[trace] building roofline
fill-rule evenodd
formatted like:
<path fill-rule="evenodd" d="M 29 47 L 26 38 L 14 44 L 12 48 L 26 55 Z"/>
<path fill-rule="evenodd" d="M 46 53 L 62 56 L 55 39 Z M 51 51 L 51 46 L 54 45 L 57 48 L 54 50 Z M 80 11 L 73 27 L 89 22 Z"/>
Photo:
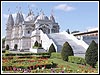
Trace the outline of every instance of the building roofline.
<path fill-rule="evenodd" d="M 82 32 L 77 33 L 73 33 L 74 36 L 87 34 L 96 33 L 97 32 L 98 34 L 98 30 L 94 30 L 94 31 Z"/>

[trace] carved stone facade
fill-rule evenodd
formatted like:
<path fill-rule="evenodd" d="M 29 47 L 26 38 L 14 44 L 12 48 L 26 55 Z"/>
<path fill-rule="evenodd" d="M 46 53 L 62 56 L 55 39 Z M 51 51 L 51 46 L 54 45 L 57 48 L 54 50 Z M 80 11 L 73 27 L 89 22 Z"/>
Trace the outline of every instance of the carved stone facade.
<path fill-rule="evenodd" d="M 16 44 L 18 45 L 18 49 L 27 49 L 31 48 L 33 44 L 31 44 L 32 40 L 31 38 L 33 37 L 32 34 L 33 31 L 36 30 L 41 30 L 46 34 L 54 33 L 58 33 L 59 31 L 59 27 L 58 23 L 56 23 L 53 15 L 49 16 L 51 17 L 49 18 L 42 12 L 36 16 L 34 15 L 32 11 L 29 11 L 29 12 L 26 18 L 24 20 L 24 18 L 21 12 L 17 12 L 17 15 L 15 21 L 14 20 L 12 14 L 9 15 L 8 20 L 6 26 L 6 41 L 5 45 L 6 45 L 8 44 L 10 48 L 10 49 L 14 49 L 14 45 Z"/>

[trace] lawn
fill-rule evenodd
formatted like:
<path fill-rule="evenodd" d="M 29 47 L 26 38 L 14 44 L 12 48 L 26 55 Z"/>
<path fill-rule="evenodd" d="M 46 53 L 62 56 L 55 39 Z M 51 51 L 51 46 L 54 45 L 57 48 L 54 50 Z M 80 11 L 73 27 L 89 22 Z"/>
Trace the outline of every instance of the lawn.
<path fill-rule="evenodd" d="M 48 59 L 52 61 L 53 61 L 53 62 L 58 64 L 58 68 L 62 68 L 62 70 L 65 69 L 67 70 L 67 72 L 65 71 L 67 73 L 69 69 L 71 73 L 97 73 L 97 69 L 96 68 L 92 68 L 92 67 L 88 65 L 84 65 L 73 63 L 69 63 L 71 62 L 64 61 L 61 59 L 54 58 L 52 59 Z"/>

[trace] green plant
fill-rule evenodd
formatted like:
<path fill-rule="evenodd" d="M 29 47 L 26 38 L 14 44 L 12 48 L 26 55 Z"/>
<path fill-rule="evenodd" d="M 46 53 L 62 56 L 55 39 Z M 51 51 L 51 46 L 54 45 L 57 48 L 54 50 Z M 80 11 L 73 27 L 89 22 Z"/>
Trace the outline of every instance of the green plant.
<path fill-rule="evenodd" d="M 9 50 L 9 45 L 7 43 L 6 47 L 6 50 Z"/>
<path fill-rule="evenodd" d="M 42 46 L 42 44 L 40 43 L 38 43 L 38 49 L 43 49 Z"/>
<path fill-rule="evenodd" d="M 37 41 L 33 44 L 35 45 L 31 48 L 42 49 L 43 49 L 42 46 L 42 44 L 37 42 Z"/>
<path fill-rule="evenodd" d="M 14 49 L 17 49 L 18 45 L 16 43 L 14 46 Z"/>
<path fill-rule="evenodd" d="M 80 57 L 73 56 L 69 56 L 68 58 L 68 62 L 80 64 L 84 65 L 85 63 L 86 65 L 86 62 L 84 58 Z"/>
<path fill-rule="evenodd" d="M 5 54 L 9 54 L 9 50 L 5 50 Z"/>
<path fill-rule="evenodd" d="M 31 48 L 35 49 L 33 48 L 37 49 L 38 47 L 39 46 L 34 46 Z"/>
<path fill-rule="evenodd" d="M 34 46 L 38 47 L 38 43 L 37 40 L 34 44 Z"/>
<path fill-rule="evenodd" d="M 90 44 L 85 54 L 85 57 L 86 63 L 93 67 L 95 67 L 96 63 L 98 60 L 98 46 L 95 42 L 94 39 Z"/>
<path fill-rule="evenodd" d="M 9 53 L 5 54 L 5 56 L 16 56 L 16 54 L 11 53 L 7 54 Z"/>
<path fill-rule="evenodd" d="M 38 43 L 38 47 L 42 47 L 42 44 L 40 43 Z"/>
<path fill-rule="evenodd" d="M 98 69 L 98 62 L 97 60 L 95 67 L 96 68 Z"/>
<path fill-rule="evenodd" d="M 55 52 L 52 53 L 50 58 L 56 58 L 61 59 L 61 53 L 53 53 Z"/>
<path fill-rule="evenodd" d="M 74 55 L 73 50 L 69 44 L 68 42 L 65 42 L 63 45 L 61 53 L 62 58 L 64 61 L 68 61 L 68 56 L 73 56 Z"/>
<path fill-rule="evenodd" d="M 3 50 L 2 53 L 5 53 L 5 50 Z"/>
<path fill-rule="evenodd" d="M 49 48 L 49 52 L 51 55 L 52 52 L 56 52 L 56 50 L 53 44 L 53 42 Z"/>
<path fill-rule="evenodd" d="M 2 48 L 5 48 L 5 39 L 7 38 L 2 38 Z"/>
<path fill-rule="evenodd" d="M 39 47 L 37 48 L 39 49 L 43 49 L 45 48 Z"/>

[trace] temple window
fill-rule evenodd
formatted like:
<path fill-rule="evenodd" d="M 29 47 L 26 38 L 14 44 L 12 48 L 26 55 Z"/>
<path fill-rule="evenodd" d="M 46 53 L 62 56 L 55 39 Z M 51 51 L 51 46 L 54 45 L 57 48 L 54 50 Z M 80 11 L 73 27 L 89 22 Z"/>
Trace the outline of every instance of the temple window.
<path fill-rule="evenodd" d="M 28 34 L 30 34 L 30 31 L 28 31 Z"/>

